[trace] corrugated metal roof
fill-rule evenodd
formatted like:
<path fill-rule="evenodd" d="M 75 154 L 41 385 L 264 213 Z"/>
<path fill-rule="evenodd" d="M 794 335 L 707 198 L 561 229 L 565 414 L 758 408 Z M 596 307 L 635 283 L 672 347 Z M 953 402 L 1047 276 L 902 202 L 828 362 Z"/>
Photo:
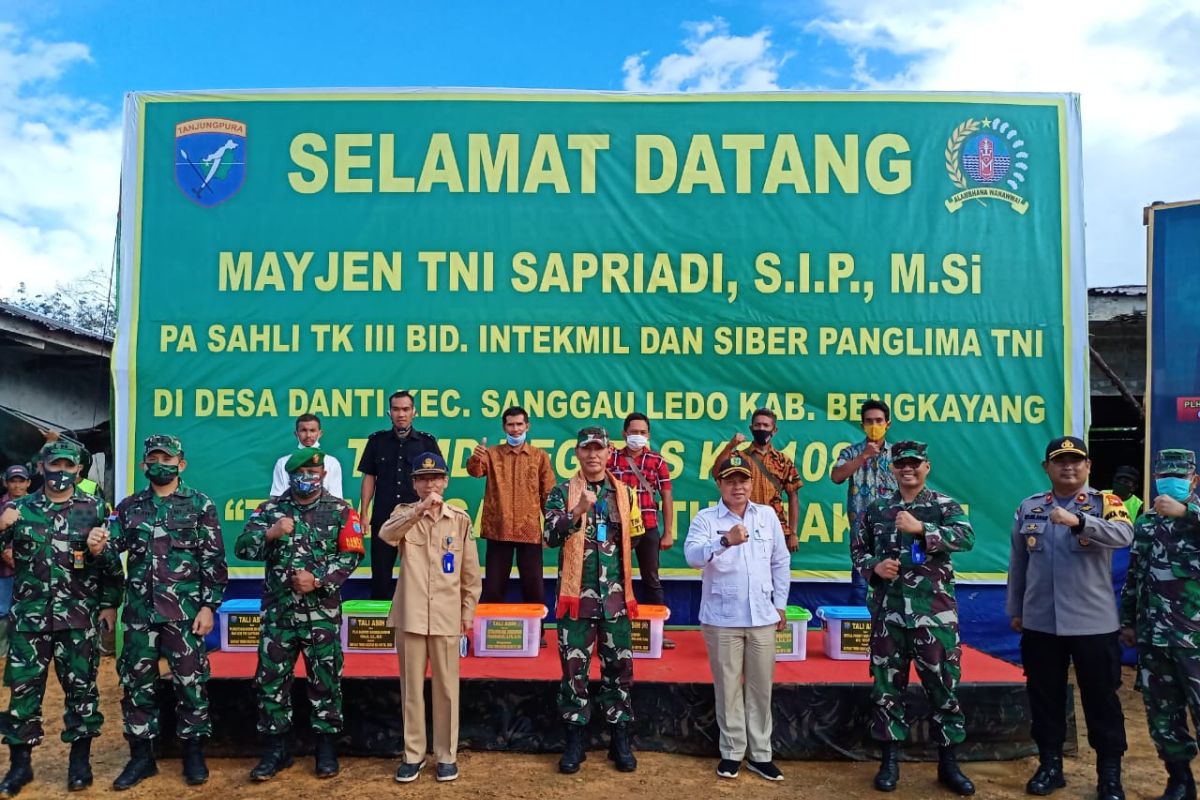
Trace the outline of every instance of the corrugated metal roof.
<path fill-rule="evenodd" d="M 102 335 L 93 331 L 77 327 L 30 311 L 20 307 L 0 302 L 0 313 L 31 322 L 52 331 L 59 331 L 70 334 L 109 344 L 113 343 L 113 337 Z"/>
<path fill-rule="evenodd" d="M 1089 296 L 1122 296 L 1135 297 L 1146 296 L 1148 288 L 1144 285 L 1120 285 L 1109 287 L 1091 287 L 1088 291 Z"/>

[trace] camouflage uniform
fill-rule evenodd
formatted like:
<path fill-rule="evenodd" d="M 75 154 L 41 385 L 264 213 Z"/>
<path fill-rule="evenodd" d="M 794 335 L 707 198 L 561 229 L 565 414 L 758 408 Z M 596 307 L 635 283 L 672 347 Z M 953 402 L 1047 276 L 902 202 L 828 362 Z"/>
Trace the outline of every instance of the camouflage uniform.
<path fill-rule="evenodd" d="M 211 736 L 207 690 L 210 671 L 203 637 L 192 632 L 193 623 L 201 607 L 215 611 L 221 603 L 227 580 L 226 556 L 216 507 L 208 496 L 180 482 L 173 493 L 159 498 L 150 486 L 122 501 L 113 514 L 108 552 L 127 552 L 128 578 L 122 620 L 124 627 L 123 651 L 117 665 L 124 692 L 122 703 L 125 734 L 128 739 L 152 739 L 159 735 L 159 706 L 157 695 L 160 656 L 167 658 L 175 688 L 178 737 L 187 741 Z"/>
<path fill-rule="evenodd" d="M 1182 518 L 1163 517 L 1151 510 L 1137 519 L 1127 578 L 1120 599 L 1120 626 L 1134 629 L 1138 647 L 1138 679 L 1146 708 L 1148 730 L 1163 761 L 1190 761 L 1197 753 L 1197 743 L 1188 730 L 1187 714 L 1189 707 L 1194 718 L 1200 720 L 1200 497 L 1193 494 L 1187 504 L 1187 511 Z"/>
<path fill-rule="evenodd" d="M 260 505 L 251 516 L 237 542 L 235 552 L 240 559 L 266 562 L 263 589 L 261 635 L 255 681 L 260 704 L 258 730 L 266 735 L 280 735 L 291 729 L 291 690 L 296 659 L 302 653 L 305 659 L 313 728 L 319 734 L 333 734 L 342 730 L 341 691 L 342 652 L 340 643 L 342 583 L 355 571 L 363 555 L 358 515 L 349 504 L 325 491 L 312 503 L 302 506 L 289 491 Z M 299 570 L 307 570 L 321 581 L 321 587 L 305 595 L 292 589 L 292 575 Z M 283 517 L 292 517 L 295 526 L 293 532 L 271 542 L 266 539 L 266 531 Z"/>
<path fill-rule="evenodd" d="M 974 532 L 961 506 L 953 499 L 924 487 L 911 503 L 905 503 L 899 492 L 873 502 L 866 511 L 863 524 L 854 530 L 851 547 L 855 567 L 869 582 L 868 604 L 872 615 L 870 654 L 874 709 L 870 725 L 871 736 L 880 741 L 905 741 L 909 735 L 903 699 L 910 675 L 910 660 L 915 660 L 917 672 L 927 694 L 942 745 L 954 745 L 964 741 L 964 718 L 955 693 L 961 670 L 957 607 L 950 553 L 970 550 L 974 542 Z M 923 538 L 898 531 L 894 521 L 900 510 L 906 510 L 924 524 Z M 887 557 L 899 557 L 901 569 L 895 579 L 885 580 L 873 572 L 876 565 Z M 924 563 L 913 562 L 913 546 L 923 541 Z"/>
<path fill-rule="evenodd" d="M 588 488 L 596 494 L 597 502 L 583 532 L 585 540 L 578 616 L 560 616 L 558 622 L 560 654 L 563 676 L 558 695 L 558 708 L 563 722 L 584 727 L 591 717 L 588 699 L 588 675 L 593 654 L 598 648 L 601 666 L 602 687 L 597 699 L 609 725 L 632 720 L 630 693 L 633 676 L 632 630 L 625 600 L 620 518 L 612 486 L 607 483 L 595 484 L 589 482 Z M 572 532 L 571 511 L 567 508 L 568 480 L 551 490 L 544 508 L 544 543 L 551 548 L 560 547 Z M 618 482 L 619 489 L 630 493 L 632 513 L 630 524 L 635 528 L 641 524 L 636 495 L 630 487 Z M 596 509 L 604 509 L 608 522 L 605 542 L 598 541 L 595 523 Z"/>
<path fill-rule="evenodd" d="M 10 706 L 5 723 L 4 743 L 11 745 L 38 745 L 43 737 L 41 707 L 51 659 L 65 696 L 63 741 L 69 742 L 98 736 L 104 716 L 99 712 L 96 679 L 99 656 L 97 611 L 120 606 L 124 575 L 119 561 L 111 552 L 92 557 L 85 542 L 90 529 L 104 525 L 104 511 L 100 501 L 76 489 L 72 497 L 63 503 L 53 503 L 42 490 L 7 504 L 20 510 L 21 519 L 0 534 L 0 549 L 12 548 L 15 570 L 10 653 L 4 679 L 11 688 Z"/>

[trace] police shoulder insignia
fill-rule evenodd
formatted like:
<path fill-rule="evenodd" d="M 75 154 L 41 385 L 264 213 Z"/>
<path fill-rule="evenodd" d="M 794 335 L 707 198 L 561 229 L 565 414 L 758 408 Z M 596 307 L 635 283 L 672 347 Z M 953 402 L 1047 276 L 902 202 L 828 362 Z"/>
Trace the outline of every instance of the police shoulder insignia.
<path fill-rule="evenodd" d="M 1108 493 L 1103 493 L 1103 518 L 1106 520 L 1115 520 L 1127 522 L 1131 522 L 1128 512 L 1120 498 L 1114 494 Z"/>

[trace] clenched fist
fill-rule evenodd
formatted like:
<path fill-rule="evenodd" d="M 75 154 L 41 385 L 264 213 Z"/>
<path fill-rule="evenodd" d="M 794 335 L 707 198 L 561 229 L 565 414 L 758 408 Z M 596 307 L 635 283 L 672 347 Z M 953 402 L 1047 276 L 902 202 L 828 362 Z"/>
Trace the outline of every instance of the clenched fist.
<path fill-rule="evenodd" d="M 924 525 L 916 517 L 906 510 L 900 510 L 895 519 L 896 528 L 904 533 L 915 534 L 923 533 L 924 529 Z"/>
<path fill-rule="evenodd" d="M 886 580 L 893 580 L 898 574 L 901 562 L 897 559 L 889 558 L 884 559 L 877 563 L 874 569 L 875 574 Z"/>
<path fill-rule="evenodd" d="M 286 535 L 290 535 L 294 530 L 295 524 L 294 519 L 288 516 L 284 516 L 275 522 L 266 532 L 266 538 L 269 540 L 276 540 Z"/>
<path fill-rule="evenodd" d="M 96 556 L 100 555 L 106 547 L 109 537 L 109 531 L 103 528 L 95 527 L 89 531 L 87 539 L 87 546 L 92 555 Z"/>
<path fill-rule="evenodd" d="M 595 493 L 590 490 L 585 489 L 582 493 L 573 511 L 574 516 L 582 516 L 588 513 L 597 501 L 597 497 Z"/>
<path fill-rule="evenodd" d="M 483 458 L 487 456 L 487 439 L 485 436 L 478 445 L 473 449 L 473 457 Z"/>
<path fill-rule="evenodd" d="M 1067 527 L 1073 528 L 1080 524 L 1080 520 L 1078 516 L 1060 507 L 1056 507 L 1049 513 L 1049 521 L 1053 523 L 1063 525 Z"/>
<path fill-rule="evenodd" d="M 14 506 L 10 506 L 0 513 L 0 530 L 7 529 L 17 522 L 21 518 L 21 514 L 20 510 Z"/>

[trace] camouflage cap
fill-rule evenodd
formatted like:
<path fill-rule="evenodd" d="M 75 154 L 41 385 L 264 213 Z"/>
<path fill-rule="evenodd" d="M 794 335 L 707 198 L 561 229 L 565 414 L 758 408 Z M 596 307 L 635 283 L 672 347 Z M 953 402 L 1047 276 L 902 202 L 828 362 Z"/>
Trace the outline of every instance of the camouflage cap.
<path fill-rule="evenodd" d="M 146 438 L 144 442 L 144 454 L 147 455 L 154 451 L 160 451 L 165 453 L 169 456 L 177 456 L 182 455 L 183 451 L 181 443 L 178 437 L 162 434 L 155 434 Z"/>
<path fill-rule="evenodd" d="M 721 462 L 717 468 L 716 477 L 722 479 L 739 474 L 748 477 L 752 477 L 752 471 L 746 459 L 739 454 L 735 453 Z"/>
<path fill-rule="evenodd" d="M 445 476 L 448 472 L 445 460 L 440 454 L 432 452 L 425 452 L 412 461 L 412 470 L 411 474 L 413 477 L 422 476 Z"/>
<path fill-rule="evenodd" d="M 1184 449 L 1164 449 L 1159 451 L 1154 461 L 1154 472 L 1159 475 L 1170 474 L 1186 475 L 1196 470 L 1196 456 L 1194 451 Z"/>
<path fill-rule="evenodd" d="M 299 449 L 292 454 L 285 464 L 285 471 L 289 473 L 294 472 L 304 467 L 323 467 L 325 455 L 323 451 L 313 447 Z"/>
<path fill-rule="evenodd" d="M 56 460 L 63 459 L 69 460 L 72 464 L 77 465 L 82 464 L 82 455 L 78 446 L 74 443 L 64 439 L 61 439 L 43 448 L 43 462 L 49 464 Z"/>
<path fill-rule="evenodd" d="M 927 443 L 911 440 L 907 440 L 898 442 L 891 447 L 891 455 L 893 462 L 903 459 L 916 459 L 922 461 L 928 461 L 927 450 Z"/>
<path fill-rule="evenodd" d="M 583 447 L 594 443 L 605 447 L 609 447 L 609 439 L 608 434 L 605 428 L 600 426 L 583 427 L 578 433 L 577 438 L 577 447 Z"/>

